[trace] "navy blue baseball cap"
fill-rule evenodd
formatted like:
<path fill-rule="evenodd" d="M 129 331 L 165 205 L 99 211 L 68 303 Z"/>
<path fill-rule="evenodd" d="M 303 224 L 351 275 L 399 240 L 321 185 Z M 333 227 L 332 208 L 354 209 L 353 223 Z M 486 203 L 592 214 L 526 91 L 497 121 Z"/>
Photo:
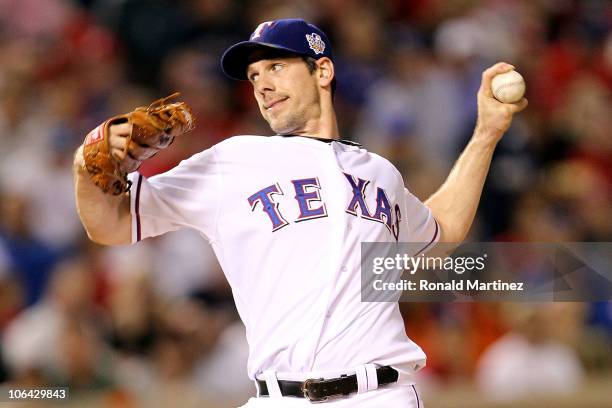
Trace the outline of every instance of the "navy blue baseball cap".
<path fill-rule="evenodd" d="M 302 19 L 280 19 L 261 23 L 251 35 L 249 41 L 243 41 L 232 46 L 225 51 L 221 59 L 222 71 L 231 78 L 239 80 L 247 80 L 247 68 L 250 62 L 249 58 L 252 52 L 258 49 L 267 48 L 284 51 L 299 55 L 312 57 L 316 60 L 323 57 L 327 57 L 333 60 L 332 55 L 331 45 L 325 33 L 314 25 L 309 23 Z"/>

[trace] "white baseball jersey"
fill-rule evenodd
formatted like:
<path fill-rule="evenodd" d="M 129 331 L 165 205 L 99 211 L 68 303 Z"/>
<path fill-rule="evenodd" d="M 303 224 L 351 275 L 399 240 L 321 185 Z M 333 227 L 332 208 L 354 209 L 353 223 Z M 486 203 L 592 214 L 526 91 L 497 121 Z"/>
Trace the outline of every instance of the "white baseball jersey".
<path fill-rule="evenodd" d="M 181 228 L 193 228 L 208 239 L 231 286 L 238 311 L 245 325 L 250 352 L 247 372 L 251 378 L 268 369 L 284 372 L 338 371 L 369 363 L 407 367 L 415 371 L 424 365 L 426 355 L 407 336 L 397 303 L 361 303 L 360 242 L 421 242 L 434 244 L 439 236 L 438 226 L 429 209 L 405 188 L 401 174 L 384 158 L 349 143 L 296 136 L 237 136 L 226 140 L 182 162 L 172 170 L 148 179 L 136 173 L 131 173 L 132 242 Z"/>

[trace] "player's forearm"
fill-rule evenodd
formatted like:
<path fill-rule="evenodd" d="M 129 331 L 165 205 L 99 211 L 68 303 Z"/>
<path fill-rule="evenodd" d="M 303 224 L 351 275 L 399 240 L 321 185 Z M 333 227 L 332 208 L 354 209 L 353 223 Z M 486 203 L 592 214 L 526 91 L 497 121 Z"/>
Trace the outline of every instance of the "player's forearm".
<path fill-rule="evenodd" d="M 467 235 L 473 222 L 480 199 L 483 187 L 490 165 L 496 142 L 483 136 L 478 129 L 469 143 L 460 156 L 443 185 L 425 202 L 440 225 L 442 233 L 440 241 L 458 243 L 463 241 Z"/>
<path fill-rule="evenodd" d="M 83 164 L 82 147 L 79 147 L 75 155 L 73 170 L 77 211 L 83 225 L 90 239 L 97 243 L 107 245 L 116 245 L 127 244 L 131 242 L 131 222 L 129 194 L 115 196 L 103 193 L 101 189 L 93 183 Z"/>

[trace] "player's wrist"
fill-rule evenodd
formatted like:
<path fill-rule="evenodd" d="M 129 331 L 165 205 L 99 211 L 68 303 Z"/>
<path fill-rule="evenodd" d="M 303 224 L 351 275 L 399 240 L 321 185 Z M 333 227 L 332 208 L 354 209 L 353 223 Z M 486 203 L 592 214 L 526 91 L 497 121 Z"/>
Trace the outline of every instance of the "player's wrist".
<path fill-rule="evenodd" d="M 469 143 L 483 148 L 491 149 L 495 149 L 495 148 L 504 134 L 497 131 L 483 126 L 478 125 L 475 129 L 472 137 Z"/>
<path fill-rule="evenodd" d="M 83 145 L 82 145 L 77 148 L 77 149 L 74 156 L 73 167 L 74 171 L 80 173 L 87 173 L 83 152 Z"/>
<path fill-rule="evenodd" d="M 80 165 L 84 164 L 83 149 L 83 145 L 80 145 L 76 150 L 74 156 L 74 164 L 76 165 Z"/>

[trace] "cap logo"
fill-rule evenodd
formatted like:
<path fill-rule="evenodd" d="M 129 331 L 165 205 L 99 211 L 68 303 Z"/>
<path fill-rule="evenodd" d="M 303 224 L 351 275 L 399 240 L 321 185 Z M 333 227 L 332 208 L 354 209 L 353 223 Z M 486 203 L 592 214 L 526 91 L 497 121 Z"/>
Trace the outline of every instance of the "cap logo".
<path fill-rule="evenodd" d="M 258 26 L 253 33 L 250 38 L 250 40 L 253 40 L 259 38 L 266 29 L 274 23 L 274 21 L 267 21 L 258 25 Z"/>
<path fill-rule="evenodd" d="M 308 42 L 309 46 L 314 52 L 316 54 L 323 54 L 325 49 L 325 44 L 321 37 L 316 33 L 311 33 L 313 34 L 306 34 L 306 38 Z"/>

